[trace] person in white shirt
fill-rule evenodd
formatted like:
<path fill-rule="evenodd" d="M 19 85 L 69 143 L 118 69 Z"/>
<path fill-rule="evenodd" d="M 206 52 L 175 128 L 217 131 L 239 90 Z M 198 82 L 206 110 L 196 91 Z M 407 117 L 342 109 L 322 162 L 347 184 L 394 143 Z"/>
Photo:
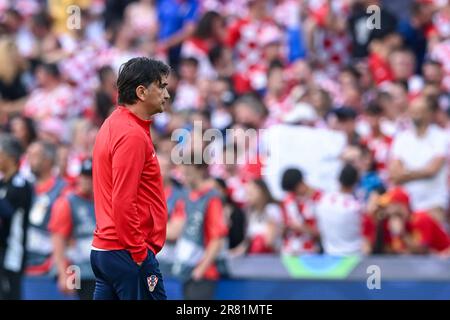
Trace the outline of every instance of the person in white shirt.
<path fill-rule="evenodd" d="M 246 237 L 242 243 L 230 251 L 230 256 L 238 256 L 245 253 L 252 254 L 271 254 L 279 252 L 281 245 L 282 237 L 283 215 L 281 208 L 278 203 L 274 200 L 266 183 L 261 179 L 256 179 L 248 182 L 246 186 L 246 196 L 247 200 L 245 209 L 247 216 Z"/>
<path fill-rule="evenodd" d="M 448 207 L 449 195 L 447 183 L 448 161 L 447 163 L 448 151 L 448 138 L 444 130 L 432 123 L 438 104 L 430 98 L 426 97 L 418 97 L 411 103 L 409 112 L 414 128 L 402 132 L 396 136 L 393 142 L 389 171 L 391 179 L 395 184 L 402 185 L 410 195 L 412 208 L 414 211 L 421 210 L 430 210 L 439 208 L 443 211 Z"/>
<path fill-rule="evenodd" d="M 316 207 L 316 218 L 323 249 L 325 254 L 340 256 L 345 255 L 358 255 L 363 253 L 362 218 L 362 206 L 357 200 L 353 193 L 354 188 L 358 180 L 358 173 L 356 168 L 347 163 L 343 168 L 339 177 L 340 187 L 339 191 L 325 193 L 319 201 Z"/>

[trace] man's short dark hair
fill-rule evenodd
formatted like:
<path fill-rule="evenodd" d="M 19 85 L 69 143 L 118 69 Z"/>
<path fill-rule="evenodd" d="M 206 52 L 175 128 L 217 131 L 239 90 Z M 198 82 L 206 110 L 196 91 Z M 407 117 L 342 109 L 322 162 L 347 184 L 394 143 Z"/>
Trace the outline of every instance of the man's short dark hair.
<path fill-rule="evenodd" d="M 348 164 L 345 164 L 339 176 L 339 181 L 342 187 L 350 188 L 353 187 L 358 181 L 359 177 L 357 169 L 352 165 L 347 163 Z"/>
<path fill-rule="evenodd" d="M 0 136 L 0 151 L 2 151 L 8 155 L 9 157 L 13 158 L 16 163 L 18 164 L 23 153 L 23 149 L 18 139 L 17 139 L 13 136 L 9 134 L 3 134 L 1 135 Z"/>
<path fill-rule="evenodd" d="M 214 20 L 219 19 L 223 20 L 222 16 L 218 13 L 214 11 L 207 11 L 201 18 L 198 22 L 196 30 L 194 33 L 194 37 L 201 39 L 207 39 L 212 37 L 213 35 L 213 28 Z"/>
<path fill-rule="evenodd" d="M 351 74 L 358 82 L 361 79 L 362 75 L 361 73 L 355 66 L 351 65 L 346 65 L 341 71 L 341 73 L 347 73 Z"/>
<path fill-rule="evenodd" d="M 376 100 L 370 102 L 365 110 L 368 115 L 377 116 L 381 116 L 383 113 L 383 109 L 381 105 Z"/>
<path fill-rule="evenodd" d="M 424 60 L 423 65 L 429 65 L 437 67 L 442 68 L 442 63 L 436 60 L 428 58 L 429 59 L 425 59 L 425 62 Z"/>
<path fill-rule="evenodd" d="M 298 185 L 303 182 L 303 175 L 302 173 L 299 169 L 295 168 L 290 168 L 286 170 L 285 170 L 282 177 L 281 185 L 283 190 L 291 192 L 295 190 Z"/>
<path fill-rule="evenodd" d="M 33 15 L 31 19 L 33 24 L 36 26 L 45 28 L 47 30 L 51 28 L 53 24 L 53 20 L 51 16 L 46 12 L 44 10 Z"/>
<path fill-rule="evenodd" d="M 42 69 L 48 74 L 55 78 L 60 78 L 61 74 L 61 73 L 57 64 L 53 63 L 42 63 L 37 66 Z"/>
<path fill-rule="evenodd" d="M 273 59 L 275 60 L 270 61 L 268 71 L 267 73 L 269 74 L 275 69 L 283 69 L 284 67 L 284 65 L 282 61 L 278 59 Z"/>
<path fill-rule="evenodd" d="M 244 95 L 240 97 L 235 101 L 235 105 L 243 104 L 250 107 L 250 108 L 264 118 L 268 115 L 268 110 L 264 103 L 260 98 L 260 97 L 254 94 L 250 93 Z"/>
<path fill-rule="evenodd" d="M 20 12 L 13 8 L 10 8 L 5 11 L 5 15 L 9 15 L 17 19 L 22 19 L 22 14 L 21 16 Z"/>
<path fill-rule="evenodd" d="M 192 66 L 196 68 L 199 66 L 199 62 L 198 59 L 192 56 L 188 56 L 190 57 L 186 57 L 182 58 L 180 64 L 188 65 Z"/>
<path fill-rule="evenodd" d="M 170 67 L 160 61 L 143 57 L 139 57 L 131 59 L 120 67 L 117 83 L 118 93 L 118 104 L 133 104 L 137 101 L 136 88 L 141 85 L 147 87 L 153 83 L 160 83 L 162 79 L 162 76 L 167 76 L 170 71 Z"/>
<path fill-rule="evenodd" d="M 333 110 L 338 120 L 338 121 L 345 122 L 343 121 L 355 120 L 357 117 L 357 113 L 353 108 L 345 106 Z"/>
<path fill-rule="evenodd" d="M 427 4 L 422 3 L 418 1 L 413 1 L 410 7 L 410 15 L 414 17 L 419 16 L 425 8 Z"/>
<path fill-rule="evenodd" d="M 208 56 L 209 60 L 213 66 L 215 66 L 222 56 L 224 49 L 224 47 L 220 45 L 219 45 L 212 47 L 208 52 Z"/>
<path fill-rule="evenodd" d="M 97 74 L 100 81 L 102 83 L 106 80 L 108 75 L 110 74 L 114 74 L 114 71 L 112 67 L 108 65 L 106 66 L 104 66 L 99 69 L 98 68 Z"/>

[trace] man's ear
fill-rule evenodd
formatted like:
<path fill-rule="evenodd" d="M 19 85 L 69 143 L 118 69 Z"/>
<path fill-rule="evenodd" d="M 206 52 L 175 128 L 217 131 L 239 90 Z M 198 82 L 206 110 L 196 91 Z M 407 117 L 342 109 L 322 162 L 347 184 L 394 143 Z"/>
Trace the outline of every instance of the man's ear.
<path fill-rule="evenodd" d="M 144 101 L 147 95 L 148 91 L 144 86 L 140 85 L 136 88 L 136 94 L 137 98 L 141 101 Z"/>

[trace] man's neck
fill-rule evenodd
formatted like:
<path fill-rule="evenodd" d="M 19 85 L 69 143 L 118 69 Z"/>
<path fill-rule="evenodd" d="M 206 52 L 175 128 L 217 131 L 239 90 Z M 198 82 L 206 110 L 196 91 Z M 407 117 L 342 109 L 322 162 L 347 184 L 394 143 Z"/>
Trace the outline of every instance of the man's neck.
<path fill-rule="evenodd" d="M 307 188 L 306 186 L 306 190 L 303 194 L 297 193 L 297 197 L 303 199 L 307 199 L 311 197 L 312 197 L 313 193 L 314 193 L 314 189 L 308 186 Z"/>
<path fill-rule="evenodd" d="M 265 17 L 264 13 L 259 12 L 255 10 L 251 10 L 249 13 L 249 16 L 251 20 L 255 21 L 259 21 L 264 19 Z"/>
<path fill-rule="evenodd" d="M 428 211 L 428 212 L 430 215 L 432 217 L 437 221 L 440 223 L 445 223 L 446 220 L 445 215 L 445 211 L 440 208 L 434 208 Z"/>
<path fill-rule="evenodd" d="M 353 188 L 349 187 L 351 188 L 347 187 L 341 187 L 341 193 L 348 194 L 352 194 L 353 192 Z"/>
<path fill-rule="evenodd" d="M 150 120 L 152 115 L 143 110 L 143 109 L 139 104 L 135 104 L 133 105 L 127 105 L 126 107 L 137 116 L 142 119 L 145 120 Z"/>
<path fill-rule="evenodd" d="M 268 205 L 265 203 L 257 203 L 259 204 L 255 204 L 253 208 L 255 211 L 260 212 L 264 211 L 264 208 Z"/>
<path fill-rule="evenodd" d="M 46 182 L 50 179 L 52 178 L 52 173 L 50 172 L 46 173 L 45 173 L 41 175 L 37 178 L 37 184 L 39 185 Z"/>
<path fill-rule="evenodd" d="M 429 124 L 422 126 L 418 128 L 416 128 L 416 132 L 417 136 L 422 137 L 425 135 L 429 126 Z"/>
<path fill-rule="evenodd" d="M 57 86 L 58 88 L 59 82 L 57 81 L 49 81 L 46 85 L 45 83 L 44 89 L 47 91 L 51 91 L 55 89 Z"/>
<path fill-rule="evenodd" d="M 372 133 L 373 137 L 378 137 L 383 135 L 381 129 L 379 125 L 375 125 L 377 126 L 372 127 Z"/>

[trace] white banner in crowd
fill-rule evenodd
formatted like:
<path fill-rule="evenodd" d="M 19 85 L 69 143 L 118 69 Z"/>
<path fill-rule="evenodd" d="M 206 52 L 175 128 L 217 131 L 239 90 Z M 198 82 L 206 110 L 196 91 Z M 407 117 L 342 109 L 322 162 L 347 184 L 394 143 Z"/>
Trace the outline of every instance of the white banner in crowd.
<path fill-rule="evenodd" d="M 312 186 L 325 191 L 336 190 L 338 186 L 337 178 L 343 162 L 339 158 L 343 151 L 346 144 L 346 139 L 343 133 L 328 129 L 316 128 L 294 125 L 287 125 L 283 124 L 270 127 L 271 128 L 265 130 L 262 142 L 265 154 L 269 155 L 265 164 L 263 174 L 264 178 L 270 189 L 276 199 L 281 199 L 284 193 L 281 188 L 281 180 L 283 172 L 289 168 L 299 168 L 303 172 L 306 182 Z"/>

